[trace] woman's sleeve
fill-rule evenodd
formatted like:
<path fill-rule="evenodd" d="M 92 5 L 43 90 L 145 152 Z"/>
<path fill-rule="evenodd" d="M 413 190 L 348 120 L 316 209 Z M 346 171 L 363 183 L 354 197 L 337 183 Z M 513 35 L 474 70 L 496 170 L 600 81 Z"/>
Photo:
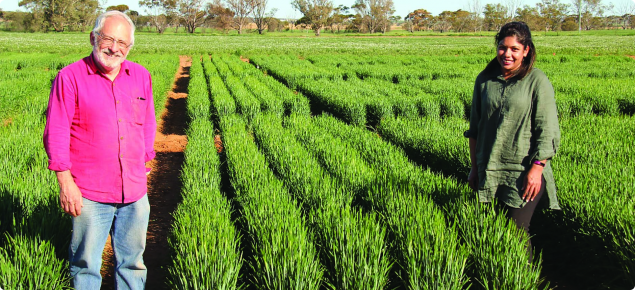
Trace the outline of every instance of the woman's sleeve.
<path fill-rule="evenodd" d="M 544 160 L 551 159 L 556 153 L 560 144 L 560 134 L 554 90 L 552 85 L 546 76 L 542 74 L 536 80 L 536 86 L 534 91 L 533 102 L 534 109 L 532 119 L 532 131 L 533 149 L 530 156 L 532 161 L 537 160 Z"/>
<path fill-rule="evenodd" d="M 480 112 L 481 114 L 480 105 L 481 100 L 480 93 L 480 84 L 478 76 L 474 85 L 472 101 L 470 115 L 470 120 L 469 129 L 464 132 L 464 137 L 469 138 L 477 139 L 478 133 L 478 126 L 480 119 Z"/>

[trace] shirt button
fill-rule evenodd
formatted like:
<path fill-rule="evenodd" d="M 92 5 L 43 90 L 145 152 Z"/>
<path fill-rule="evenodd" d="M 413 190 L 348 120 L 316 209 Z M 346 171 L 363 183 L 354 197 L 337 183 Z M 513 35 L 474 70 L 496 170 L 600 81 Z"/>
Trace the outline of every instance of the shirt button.
<path fill-rule="evenodd" d="M 125 138 L 122 136 L 119 138 L 122 140 Z"/>
<path fill-rule="evenodd" d="M 117 99 L 116 104 L 119 104 L 119 100 L 118 101 Z"/>
<path fill-rule="evenodd" d="M 123 154 L 121 154 L 120 157 L 123 158 Z"/>
<path fill-rule="evenodd" d="M 122 119 L 118 119 L 118 122 L 122 122 Z"/>

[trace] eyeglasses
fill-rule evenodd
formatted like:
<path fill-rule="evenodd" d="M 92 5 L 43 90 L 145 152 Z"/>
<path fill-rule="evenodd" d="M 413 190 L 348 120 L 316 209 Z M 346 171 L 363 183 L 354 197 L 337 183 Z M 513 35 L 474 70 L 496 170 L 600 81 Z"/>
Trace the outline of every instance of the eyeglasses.
<path fill-rule="evenodd" d="M 96 33 L 100 39 L 102 44 L 109 47 L 113 45 L 112 44 L 116 42 L 120 48 L 124 48 L 127 49 L 131 47 L 133 45 L 124 41 L 115 39 L 115 38 L 101 34 L 102 33 Z"/>

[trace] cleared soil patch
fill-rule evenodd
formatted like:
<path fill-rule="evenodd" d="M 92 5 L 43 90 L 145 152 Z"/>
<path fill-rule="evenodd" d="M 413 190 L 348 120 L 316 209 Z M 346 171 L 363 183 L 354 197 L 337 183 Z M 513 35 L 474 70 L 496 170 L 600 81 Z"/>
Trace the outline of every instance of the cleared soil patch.
<path fill-rule="evenodd" d="M 152 170 L 148 179 L 148 195 L 151 208 L 144 259 L 148 272 L 146 289 L 169 289 L 166 284 L 167 268 L 171 260 L 169 247 L 167 239 L 173 223 L 172 214 L 181 200 L 180 192 L 182 184 L 180 180 L 180 172 L 184 159 L 184 153 L 187 143 L 187 138 L 185 134 L 189 121 L 187 114 L 187 89 L 189 82 L 189 69 L 191 65 L 191 58 L 180 56 L 180 67 L 175 76 L 175 82 L 172 90 L 169 94 L 158 125 L 154 146 L 157 156 L 148 164 Z M 103 252 L 102 281 L 102 289 L 114 289 L 114 266 L 112 248 L 109 241 Z"/>
<path fill-rule="evenodd" d="M 9 118 L 2 121 L 2 126 L 4 127 L 8 126 L 13 123 L 13 119 L 11 118 Z"/>
<path fill-rule="evenodd" d="M 217 151 L 217 153 L 222 153 L 224 149 L 222 142 L 221 137 L 220 135 L 215 135 L 214 140 L 214 144 Z"/>

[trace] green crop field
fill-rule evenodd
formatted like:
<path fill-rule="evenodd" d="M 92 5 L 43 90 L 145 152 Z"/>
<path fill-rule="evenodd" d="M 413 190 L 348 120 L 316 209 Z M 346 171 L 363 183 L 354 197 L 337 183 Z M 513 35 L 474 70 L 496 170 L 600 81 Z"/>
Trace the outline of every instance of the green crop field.
<path fill-rule="evenodd" d="M 128 58 L 145 66 L 152 73 L 156 112 L 162 111 L 182 54 L 192 58 L 187 87 L 187 147 L 181 173 L 181 203 L 176 207 L 169 233 L 170 261 L 163 281 L 168 289 L 553 289 L 631 289 L 635 284 L 635 38 L 629 33 L 535 37 L 538 57 L 536 66 L 545 72 L 555 88 L 563 144 L 552 162 L 562 210 L 538 212 L 532 224 L 536 236 L 532 240 L 539 255 L 530 266 L 523 238 L 517 228 L 490 204 L 481 204 L 465 182 L 469 169 L 469 147 L 462 135 L 468 124 L 474 78 L 494 56 L 493 36 L 338 37 L 160 35 L 140 33 Z M 0 32 L 0 289 L 69 289 L 65 258 L 70 234 L 70 218 L 59 208 L 57 182 L 48 167 L 42 140 L 49 89 L 58 70 L 91 52 L 87 34 L 29 34 Z M 218 153 L 213 144 L 217 133 L 221 138 L 224 150 Z"/>

